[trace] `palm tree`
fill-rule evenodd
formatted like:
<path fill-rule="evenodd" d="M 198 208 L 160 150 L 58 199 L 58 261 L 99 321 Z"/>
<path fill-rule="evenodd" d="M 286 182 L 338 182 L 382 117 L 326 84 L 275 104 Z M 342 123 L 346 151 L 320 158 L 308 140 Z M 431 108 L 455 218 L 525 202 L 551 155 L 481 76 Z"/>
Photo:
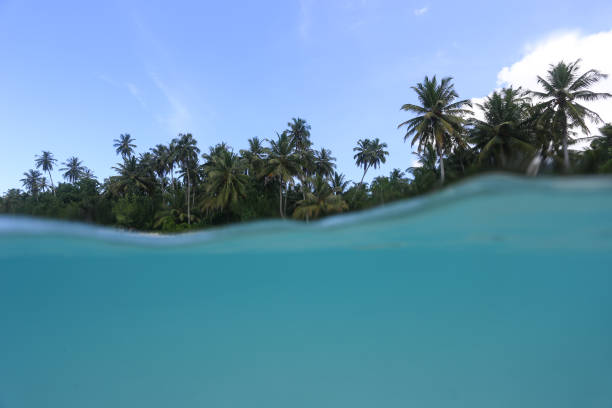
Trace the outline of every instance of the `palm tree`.
<path fill-rule="evenodd" d="M 93 172 L 90 168 L 86 167 L 83 167 L 82 176 L 82 178 L 87 179 L 95 179 L 95 176 Z"/>
<path fill-rule="evenodd" d="M 240 150 L 240 154 L 246 162 L 247 166 L 247 170 L 248 174 L 252 176 L 256 175 L 260 172 L 261 168 L 262 162 L 266 154 L 266 149 L 263 144 L 262 139 L 261 141 L 258 137 L 254 137 L 248 140 L 249 145 L 249 149 L 245 150 Z"/>
<path fill-rule="evenodd" d="M 295 148 L 298 152 L 302 152 L 310 148 L 312 144 L 310 140 L 310 134 L 311 126 L 307 124 L 306 120 L 299 118 L 292 118 L 292 121 L 288 123 L 288 128 L 287 132 Z"/>
<path fill-rule="evenodd" d="M 320 175 L 325 178 L 331 176 L 334 172 L 336 166 L 333 162 L 337 159 L 331 156 L 332 152 L 328 149 L 322 148 L 319 150 L 314 152 L 314 165 L 315 173 Z"/>
<path fill-rule="evenodd" d="M 50 178 L 51 184 L 51 188 L 55 196 L 55 191 L 52 178 L 51 172 L 54 166 L 57 161 L 58 160 L 54 158 L 52 153 L 48 151 L 42 151 L 41 155 L 36 157 L 35 162 L 37 170 L 38 169 L 42 168 L 43 172 L 47 172 Z"/>
<path fill-rule="evenodd" d="M 171 176 L 171 180 L 174 192 L 176 192 L 176 185 L 175 181 L 174 172 L 175 167 L 178 163 L 177 149 L 177 145 L 178 139 L 174 138 L 170 143 L 168 147 L 168 161 L 169 171 Z"/>
<path fill-rule="evenodd" d="M 386 156 L 390 153 L 383 149 L 387 148 L 387 143 L 380 143 L 379 137 L 373 140 L 367 139 L 362 139 L 357 142 L 357 146 L 352 150 L 357 152 L 354 156 L 357 166 L 364 168 L 364 172 L 361 180 L 359 184 L 362 185 L 368 169 L 372 167 L 376 169 L 382 163 L 386 163 Z"/>
<path fill-rule="evenodd" d="M 551 65 L 545 78 L 538 76 L 538 82 L 544 90 L 543 92 L 532 91 L 532 95 L 544 100 L 535 108 L 542 107 L 544 114 L 541 118 L 551 124 L 555 130 L 559 131 L 562 141 L 564 170 L 569 170 L 568 137 L 568 129 L 576 127 L 588 135 L 590 132 L 584 119 L 588 119 L 594 123 L 602 123 L 600 116 L 577 102 L 580 101 L 589 102 L 612 97 L 610 93 L 598 93 L 587 90 L 593 85 L 608 76 L 593 69 L 589 70 L 579 76 L 579 64 L 581 60 L 579 59 L 574 62 L 567 64 L 562 61 L 555 65 Z"/>
<path fill-rule="evenodd" d="M 176 159 L 180 166 L 181 166 L 183 179 L 186 185 L 186 197 L 187 207 L 188 225 L 191 221 L 190 203 L 191 199 L 191 176 L 197 168 L 198 164 L 198 155 L 201 151 L 197 146 L 197 142 L 190 133 L 185 134 L 179 134 L 177 139 L 175 139 Z"/>
<path fill-rule="evenodd" d="M 345 180 L 345 175 L 340 173 L 334 172 L 333 176 L 331 178 L 331 186 L 333 190 L 336 195 L 340 194 L 340 195 L 344 194 L 345 191 L 348 186 L 349 182 L 348 180 Z"/>
<path fill-rule="evenodd" d="M 339 196 L 335 194 L 333 189 L 321 175 L 317 175 L 312 181 L 313 191 L 308 193 L 306 199 L 300 200 L 294 212 L 293 217 L 297 219 L 303 219 L 318 218 L 319 216 L 334 213 L 339 213 L 348 209 L 347 203 Z"/>
<path fill-rule="evenodd" d="M 269 178 L 278 178 L 279 182 L 279 213 L 283 219 L 285 216 L 283 209 L 283 185 L 290 182 L 291 178 L 299 172 L 299 160 L 294 151 L 293 143 L 286 131 L 281 134 L 277 134 L 277 141 L 271 140 L 268 159 L 265 165 L 263 175 Z"/>
<path fill-rule="evenodd" d="M 75 156 L 69 158 L 62 164 L 66 167 L 60 169 L 60 171 L 63 171 L 63 177 L 71 183 L 75 183 L 83 177 L 87 169 L 82 165 L 82 161 L 81 161 Z"/>
<path fill-rule="evenodd" d="M 218 156 L 222 155 L 233 150 L 227 143 L 222 142 L 210 147 L 208 153 L 202 153 L 202 157 L 204 160 L 204 167 L 206 167 L 213 162 L 214 158 Z"/>
<path fill-rule="evenodd" d="M 41 179 L 42 173 L 36 170 L 31 169 L 27 172 L 23 172 L 24 178 L 20 180 L 25 189 L 32 195 L 37 198 L 38 192 L 40 191 L 41 183 Z"/>
<path fill-rule="evenodd" d="M 476 105 L 484 112 L 485 120 L 471 119 L 473 126 L 468 139 L 480 152 L 479 161 L 488 158 L 493 158 L 500 167 L 506 167 L 509 158 L 517 152 L 524 152 L 523 158 L 534 152 L 534 147 L 529 143 L 531 130 L 530 125 L 530 108 L 528 95 L 521 88 L 515 89 L 511 87 L 495 92 L 485 99 L 484 103 Z"/>
<path fill-rule="evenodd" d="M 128 134 L 121 134 L 119 139 L 115 139 L 113 140 L 116 150 L 116 154 L 121 155 L 125 159 L 132 156 L 136 145 L 132 143 L 136 141 Z"/>
<path fill-rule="evenodd" d="M 434 148 L 431 144 L 427 144 L 421 152 L 413 152 L 413 155 L 417 156 L 418 160 L 416 161 L 421 165 L 410 167 L 406 171 L 416 177 L 418 173 L 427 172 L 432 172 L 437 174 L 436 163 L 436 152 Z"/>
<path fill-rule="evenodd" d="M 159 179 L 162 192 L 166 192 L 167 175 L 170 171 L 170 152 L 168 147 L 162 144 L 158 144 L 154 148 L 150 148 L 152 156 L 151 165 L 154 172 Z"/>
<path fill-rule="evenodd" d="M 46 192 L 50 189 L 50 185 L 47 182 L 47 181 L 46 177 L 42 176 L 40 180 L 39 185 L 40 192 Z"/>
<path fill-rule="evenodd" d="M 154 182 L 152 177 L 148 173 L 144 162 L 139 163 L 136 157 L 131 156 L 124 159 L 124 163 L 118 163 L 118 165 L 112 168 L 118 172 L 118 176 L 111 177 L 111 185 L 114 190 L 124 195 L 129 192 L 135 192 L 140 189 L 150 194 L 154 191 Z"/>
<path fill-rule="evenodd" d="M 230 205 L 237 202 L 240 197 L 246 197 L 246 189 L 247 177 L 244 173 L 239 157 L 228 149 L 213 156 L 208 164 L 206 172 L 207 178 L 207 185 L 206 189 L 207 197 L 204 203 L 204 207 L 215 209 L 225 209 Z"/>
<path fill-rule="evenodd" d="M 302 194 L 304 199 L 306 198 L 306 180 L 310 173 L 314 163 L 314 155 L 311 149 L 312 143 L 310 139 L 310 132 L 311 128 L 304 119 L 298 118 L 292 118 L 292 121 L 288 123 L 287 133 L 295 149 L 300 165 L 300 172 L 297 174 L 300 181 Z"/>
<path fill-rule="evenodd" d="M 466 106 L 471 106 L 471 102 L 467 100 L 454 101 L 459 97 L 453 86 L 451 77 L 443 78 L 439 84 L 435 75 L 431 80 L 426 75 L 423 82 L 411 87 L 416 92 L 421 105 L 408 104 L 402 105 L 401 110 L 417 114 L 417 116 L 400 124 L 398 128 L 406 126 L 406 133 L 404 137 L 404 141 L 412 137 L 411 147 L 418 142 L 417 151 L 421 152 L 424 146 L 428 144 L 434 145 L 440 162 L 441 174 L 441 182 L 444 183 L 445 176 L 443 155 L 446 149 L 445 142 L 450 138 L 454 138 L 457 142 L 462 143 L 460 132 L 462 126 L 465 122 L 464 116 L 471 112 L 462 108 Z"/>

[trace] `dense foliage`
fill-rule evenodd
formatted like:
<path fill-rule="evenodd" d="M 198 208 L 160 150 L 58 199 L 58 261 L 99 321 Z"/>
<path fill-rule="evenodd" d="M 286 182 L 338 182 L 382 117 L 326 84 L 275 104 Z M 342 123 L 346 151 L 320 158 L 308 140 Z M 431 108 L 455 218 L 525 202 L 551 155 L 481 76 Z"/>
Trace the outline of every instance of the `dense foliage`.
<path fill-rule="evenodd" d="M 294 118 L 283 131 L 270 140 L 250 139 L 248 149 L 237 152 L 223 142 L 202 153 L 191 133 L 180 134 L 167 145 L 160 144 L 143 154 L 135 155 L 136 141 L 128 134 L 123 134 L 113 142 L 121 161 L 114 167 L 116 174 L 100 182 L 77 156 L 68 158 L 60 168 L 65 182 L 55 185 L 50 172 L 59 165 L 52 152 L 46 151 L 35 157 L 35 169 L 28 170 L 21 181 L 24 191 L 12 188 L 0 198 L 0 213 L 24 214 L 85 221 L 131 229 L 170 232 L 263 218 L 286 217 L 309 220 L 336 213 L 362 209 L 421 194 L 475 173 L 498 170 L 534 175 L 541 173 L 612 173 L 612 125 L 601 126 L 600 135 L 576 138 L 577 130 L 588 135 L 587 122 L 600 123 L 601 117 L 578 102 L 611 97 L 606 93 L 596 93 L 587 89 L 606 76 L 594 70 L 579 73 L 579 61 L 568 64 L 562 62 L 550 68 L 545 77 L 537 77 L 542 89 L 537 91 L 507 88 L 493 92 L 482 104 L 473 106 L 469 100 L 459 100 L 451 78 L 427 78 L 412 88 L 416 93 L 419 104 L 404 104 L 401 109 L 416 115 L 398 126 L 406 129 L 405 140 L 415 147 L 420 166 L 402 170 L 394 169 L 388 177 L 378 176 L 369 185 L 363 182 L 368 170 L 386 162 L 387 144 L 377 138 L 359 140 L 354 150 L 355 164 L 364 169 L 361 181 L 352 183 L 336 170 L 335 159 L 329 149 L 313 147 L 310 124 L 300 118 Z M 572 145 L 590 143 L 587 148 L 572 150 Z M 482 114 L 478 120 L 469 108 L 478 109 Z"/>

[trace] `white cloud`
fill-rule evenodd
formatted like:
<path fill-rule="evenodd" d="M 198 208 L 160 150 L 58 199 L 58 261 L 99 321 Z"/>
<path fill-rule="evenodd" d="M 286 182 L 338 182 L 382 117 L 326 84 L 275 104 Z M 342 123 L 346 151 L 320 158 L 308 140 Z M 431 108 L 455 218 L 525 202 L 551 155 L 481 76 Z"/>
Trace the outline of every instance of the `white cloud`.
<path fill-rule="evenodd" d="M 146 105 L 138 87 L 132 83 L 126 83 L 127 88 L 130 93 L 140 104 L 143 108 L 147 106 Z"/>
<path fill-rule="evenodd" d="M 423 8 L 415 9 L 414 11 L 414 15 L 417 16 L 421 16 L 428 12 L 428 7 L 421 7 Z"/>
<path fill-rule="evenodd" d="M 311 19 L 313 4 L 313 0 L 300 0 L 300 7 L 299 22 L 298 26 L 300 37 L 301 35 L 302 40 L 308 40 L 310 35 Z"/>
<path fill-rule="evenodd" d="M 537 75 L 544 76 L 550 64 L 554 64 L 562 60 L 566 62 L 572 62 L 578 59 L 582 59 L 580 72 L 590 69 L 596 69 L 603 73 L 612 74 L 612 55 L 609 51 L 612 46 L 612 30 L 589 35 L 585 35 L 578 31 L 556 33 L 541 41 L 534 44 L 528 44 L 525 48 L 525 54 L 520 60 L 508 67 L 504 67 L 498 74 L 498 86 L 521 86 L 526 89 L 535 90 L 541 89 L 537 82 Z M 585 103 L 585 105 L 599 114 L 606 123 L 612 121 L 612 99 Z M 612 76 L 591 87 L 593 91 L 612 93 Z M 590 124 L 591 134 L 598 134 L 598 129 L 602 125 Z"/>
<path fill-rule="evenodd" d="M 98 75 L 98 78 L 104 82 L 112 86 L 116 86 L 115 87 L 118 85 L 116 81 L 115 81 L 107 75 L 106 74 L 105 74 Z"/>
<path fill-rule="evenodd" d="M 186 106 L 179 98 L 174 91 L 155 74 L 150 72 L 150 76 L 152 80 L 157 87 L 166 98 L 171 108 L 171 112 L 167 115 L 158 117 L 158 120 L 168 126 L 169 130 L 174 133 L 184 132 L 188 127 L 191 116 Z"/>
<path fill-rule="evenodd" d="M 484 113 L 478 106 L 478 105 L 482 105 L 485 101 L 486 97 L 480 97 L 478 98 L 473 98 L 471 99 L 472 105 L 472 110 L 475 118 L 484 121 L 485 117 L 484 118 Z"/>
<path fill-rule="evenodd" d="M 139 103 L 143 108 L 146 108 L 146 104 L 138 87 L 134 84 L 130 82 L 127 82 L 123 85 L 116 81 L 112 78 L 105 74 L 100 74 L 98 78 L 112 87 L 124 90 L 127 88 L 127 90 Z"/>

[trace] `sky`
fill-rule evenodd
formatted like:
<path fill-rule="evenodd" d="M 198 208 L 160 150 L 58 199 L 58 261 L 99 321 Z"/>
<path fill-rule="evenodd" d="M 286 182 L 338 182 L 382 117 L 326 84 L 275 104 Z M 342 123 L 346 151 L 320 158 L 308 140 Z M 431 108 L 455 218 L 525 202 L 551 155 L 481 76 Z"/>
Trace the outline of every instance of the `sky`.
<path fill-rule="evenodd" d="M 159 143 L 167 143 L 179 133 L 192 132 L 202 151 L 223 140 L 239 151 L 251 137 L 272 138 L 295 116 L 309 121 L 315 146 L 332 149 L 339 171 L 358 181 L 362 171 L 354 165 L 352 150 L 358 139 L 377 137 L 388 144 L 390 155 L 380 169 L 368 173 L 367 180 L 396 168 L 405 170 L 416 160 L 397 125 L 411 116 L 399 110 L 402 104 L 417 102 L 411 87 L 428 75 L 451 76 L 462 99 L 482 98 L 497 88 L 510 84 L 536 88 L 535 76 L 544 74 L 549 64 L 583 58 L 583 68 L 594 68 L 612 74 L 612 2 L 607 0 L 577 1 L 522 1 L 331 0 L 235 1 L 175 0 L 65 1 L 0 0 L 0 192 L 19 186 L 23 173 L 34 166 L 34 157 L 43 150 L 50 150 L 60 162 L 75 154 L 102 181 L 120 159 L 115 154 L 112 141 L 124 132 L 134 136 L 139 154 Z M 612 100 L 594 105 L 604 120 L 612 121 Z M 595 90 L 612 91 L 612 79 L 608 79 Z M 53 172 L 54 181 L 62 179 L 59 171 Z"/>

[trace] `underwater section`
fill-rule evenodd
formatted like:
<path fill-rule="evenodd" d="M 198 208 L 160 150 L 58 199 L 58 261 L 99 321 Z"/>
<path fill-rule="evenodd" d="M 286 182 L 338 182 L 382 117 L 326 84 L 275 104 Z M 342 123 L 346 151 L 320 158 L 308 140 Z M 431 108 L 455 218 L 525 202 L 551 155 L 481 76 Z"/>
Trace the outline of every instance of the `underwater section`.
<path fill-rule="evenodd" d="M 612 178 L 523 178 L 497 175 L 470 180 L 429 196 L 309 223 L 269 221 L 173 236 L 132 233 L 86 225 L 12 217 L 0 217 L 0 408 L 147 407 L 471 407 L 611 407 L 612 397 Z"/>

